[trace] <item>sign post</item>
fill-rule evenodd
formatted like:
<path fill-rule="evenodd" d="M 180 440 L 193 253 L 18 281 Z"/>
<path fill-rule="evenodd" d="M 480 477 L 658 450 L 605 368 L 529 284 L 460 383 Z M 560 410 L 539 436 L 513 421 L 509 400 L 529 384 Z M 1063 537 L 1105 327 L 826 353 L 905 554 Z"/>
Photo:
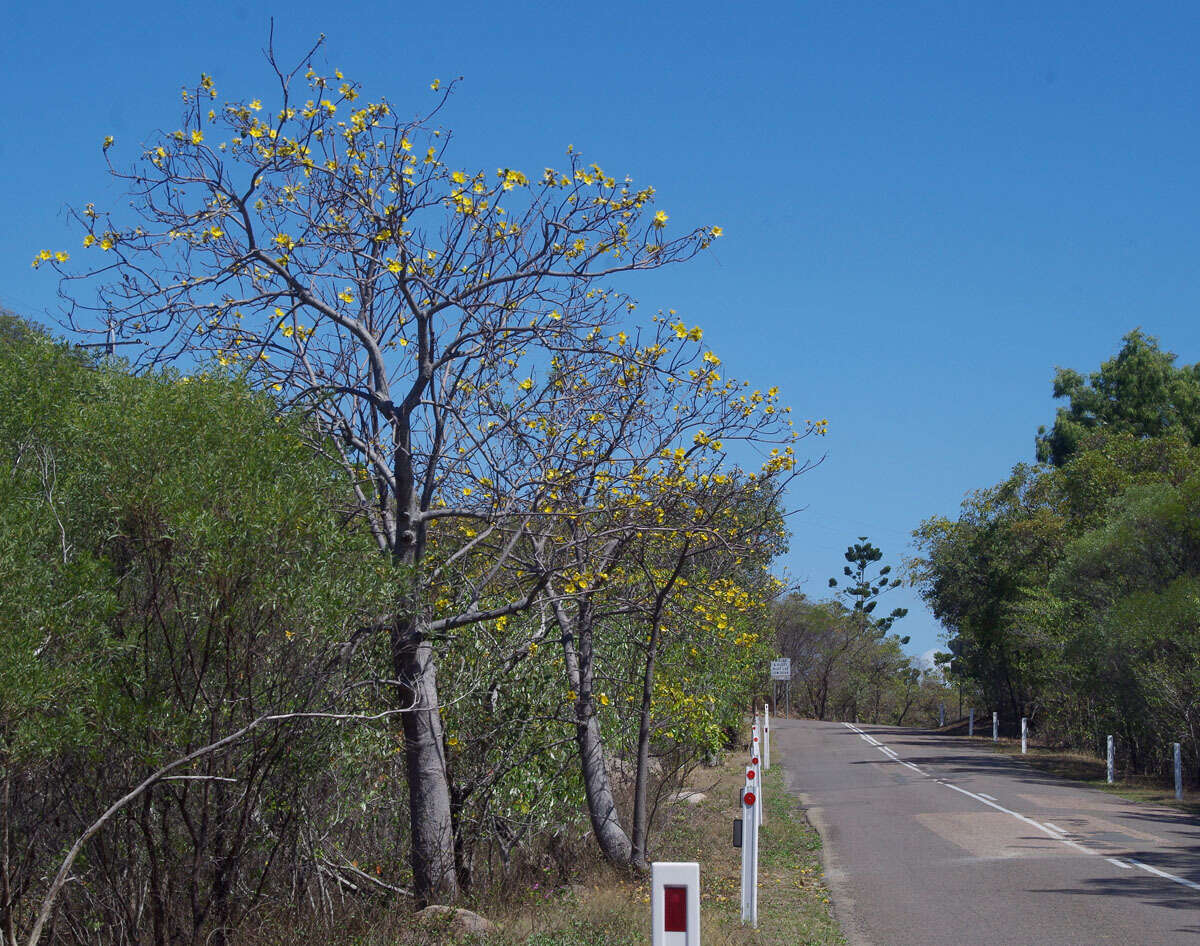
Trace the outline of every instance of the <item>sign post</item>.
<path fill-rule="evenodd" d="M 780 681 L 785 682 L 785 694 L 784 706 L 786 715 L 788 706 L 790 702 L 791 658 L 784 658 L 772 659 L 770 666 L 770 673 L 772 684 L 772 695 L 778 709 L 777 689 Z"/>
<path fill-rule="evenodd" d="M 741 918 L 743 925 L 748 924 L 753 928 L 757 929 L 757 879 L 758 829 L 755 809 L 758 799 L 755 789 L 754 771 L 749 769 L 742 792 L 743 832 L 742 843 L 741 902 Z"/>
<path fill-rule="evenodd" d="M 652 864 L 651 895 L 652 946 L 700 946 L 700 901 L 699 864 L 692 862 L 657 862 Z"/>

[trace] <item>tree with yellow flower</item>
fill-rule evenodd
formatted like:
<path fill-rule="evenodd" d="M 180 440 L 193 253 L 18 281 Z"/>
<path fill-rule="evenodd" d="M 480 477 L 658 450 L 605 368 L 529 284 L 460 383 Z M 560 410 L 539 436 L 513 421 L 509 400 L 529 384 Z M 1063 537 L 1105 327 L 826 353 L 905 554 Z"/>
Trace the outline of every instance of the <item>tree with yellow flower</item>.
<path fill-rule="evenodd" d="M 63 274 L 74 327 L 144 340 L 141 366 L 208 357 L 312 413 L 313 445 L 339 462 L 358 500 L 352 514 L 369 527 L 379 551 L 394 568 L 395 603 L 349 644 L 376 633 L 388 636 L 395 705 L 402 708 L 414 886 L 420 901 L 454 899 L 459 889 L 438 675 L 439 642 L 477 623 L 520 612 L 535 600 L 551 576 L 529 564 L 532 545 L 549 541 L 542 522 L 562 515 L 562 471 L 616 456 L 631 469 L 644 460 L 621 453 L 629 432 L 616 421 L 597 423 L 584 445 L 565 436 L 562 417 L 587 417 L 606 399 L 600 379 L 626 389 L 645 371 L 693 382 L 696 393 L 722 389 L 692 336 L 675 346 L 667 323 L 631 323 L 634 302 L 606 280 L 687 260 L 716 238 L 714 227 L 672 233 L 650 187 L 636 186 L 569 151 L 563 165 L 528 176 L 513 168 L 465 169 L 451 165 L 450 134 L 435 124 L 454 85 L 434 86 L 432 104 L 414 118 L 404 119 L 387 99 L 366 100 L 358 84 L 314 70 L 310 55 L 292 69 L 267 54 L 280 80 L 272 105 L 259 98 L 222 101 L 209 75 L 187 92 L 180 128 L 149 141 L 127 172 L 109 141 L 103 151 L 112 173 L 130 192 L 132 211 L 99 212 L 90 205 L 76 214 L 85 251 L 72 259 L 39 259 Z M 614 341 L 618 329 L 644 340 L 635 350 Z"/>

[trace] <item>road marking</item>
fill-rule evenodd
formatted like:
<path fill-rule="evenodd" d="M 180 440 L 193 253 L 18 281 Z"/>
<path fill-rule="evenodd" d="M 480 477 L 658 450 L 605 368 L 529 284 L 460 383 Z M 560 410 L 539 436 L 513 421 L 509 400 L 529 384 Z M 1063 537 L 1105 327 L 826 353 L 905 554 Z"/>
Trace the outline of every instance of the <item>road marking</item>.
<path fill-rule="evenodd" d="M 1048 821 L 1044 822 L 1046 826 L 1064 835 L 1069 833 L 1064 829 Z"/>
<path fill-rule="evenodd" d="M 993 796 L 981 792 L 977 794 L 981 797 L 987 799 L 991 801 L 996 801 L 997 799 Z"/>
<path fill-rule="evenodd" d="M 1133 868 L 1131 864 L 1127 864 L 1115 858 L 1105 858 L 1106 861 L 1120 868 L 1128 870 L 1132 870 Z"/>
<path fill-rule="evenodd" d="M 1200 884 L 1194 882 L 1158 869 L 1142 862 L 1130 858 L 1129 862 L 1133 865 L 1153 874 L 1194 890 L 1200 891 Z"/>

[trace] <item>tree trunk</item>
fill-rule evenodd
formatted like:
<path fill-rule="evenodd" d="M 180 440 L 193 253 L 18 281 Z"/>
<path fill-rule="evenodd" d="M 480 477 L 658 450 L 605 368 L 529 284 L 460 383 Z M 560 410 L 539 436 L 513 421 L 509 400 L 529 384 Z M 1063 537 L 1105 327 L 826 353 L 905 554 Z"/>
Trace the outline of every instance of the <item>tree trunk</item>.
<path fill-rule="evenodd" d="M 594 835 L 605 858 L 613 864 L 626 867 L 631 861 L 632 843 L 621 825 L 606 766 L 602 737 L 594 703 L 593 618 L 590 602 L 581 603 L 575 625 L 579 639 L 578 650 L 572 637 L 570 617 L 560 603 L 556 602 L 554 611 L 563 635 L 564 660 L 570 688 L 576 692 L 575 711 L 576 738 L 589 814 Z"/>
<path fill-rule="evenodd" d="M 647 870 L 648 809 L 649 753 L 651 719 L 655 665 L 660 635 L 659 621 L 654 620 L 647 648 L 643 677 L 643 690 L 639 726 L 633 819 L 632 855 L 631 864 L 640 870 Z"/>
<path fill-rule="evenodd" d="M 450 792 L 443 746 L 443 733 L 432 644 L 405 622 L 392 631 L 392 651 L 394 670 L 410 710 L 402 714 L 406 770 L 410 800 L 410 843 L 414 893 L 421 904 L 454 901 L 459 895 L 459 886 L 455 866 Z"/>

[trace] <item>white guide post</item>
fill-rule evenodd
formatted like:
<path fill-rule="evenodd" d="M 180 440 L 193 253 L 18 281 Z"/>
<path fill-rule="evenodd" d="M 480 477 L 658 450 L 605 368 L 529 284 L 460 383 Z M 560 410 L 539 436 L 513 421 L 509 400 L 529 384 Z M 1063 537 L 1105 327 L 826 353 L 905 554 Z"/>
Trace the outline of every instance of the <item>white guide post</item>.
<path fill-rule="evenodd" d="M 968 736 L 973 738 L 974 730 L 974 723 L 975 711 L 972 707 L 969 711 L 969 727 Z"/>
<path fill-rule="evenodd" d="M 1181 743 L 1173 743 L 1174 776 L 1175 796 L 1176 800 L 1182 800 L 1183 796 L 1182 781 L 1181 750 Z"/>
<path fill-rule="evenodd" d="M 944 703 L 939 703 L 939 728 L 944 727 L 945 723 L 945 708 Z"/>
<path fill-rule="evenodd" d="M 755 816 L 757 825 L 761 826 L 763 822 L 763 806 L 761 753 L 763 741 L 761 735 L 762 729 L 756 715 L 751 747 L 751 769 L 754 774 L 754 790 L 756 797 Z"/>
<path fill-rule="evenodd" d="M 1026 755 L 1027 749 L 1027 717 L 1021 717 L 1021 753 Z"/>
<path fill-rule="evenodd" d="M 992 717 L 993 725 L 993 742 L 998 742 L 998 712 L 993 711 Z"/>
<path fill-rule="evenodd" d="M 770 704 L 764 704 L 764 727 L 763 750 L 762 758 L 764 771 L 770 769 Z"/>
<path fill-rule="evenodd" d="M 742 819 L 743 823 L 741 889 L 741 918 L 743 925 L 748 924 L 753 928 L 757 928 L 758 825 L 755 810 L 758 800 L 754 784 L 754 774 L 752 770 L 748 770 L 745 784 L 742 791 Z"/>
<path fill-rule="evenodd" d="M 1107 764 L 1107 784 L 1114 784 L 1115 755 L 1114 748 L 1114 738 L 1111 734 L 1107 736 L 1107 750 L 1106 754 Z"/>
<path fill-rule="evenodd" d="M 652 946 L 700 946 L 700 899 L 699 864 L 692 862 L 652 862 L 651 900 Z"/>

